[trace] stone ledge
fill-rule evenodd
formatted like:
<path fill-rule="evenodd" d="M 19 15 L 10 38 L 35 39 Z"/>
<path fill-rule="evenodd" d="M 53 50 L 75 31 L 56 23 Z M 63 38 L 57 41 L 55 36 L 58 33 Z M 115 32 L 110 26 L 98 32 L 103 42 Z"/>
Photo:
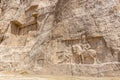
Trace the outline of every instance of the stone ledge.
<path fill-rule="evenodd" d="M 83 76 L 94 77 L 92 76 L 97 77 L 107 77 L 111 76 L 116 77 L 120 76 L 119 71 L 120 73 L 120 63 L 118 62 L 105 62 L 107 63 L 97 64 L 96 65 L 90 64 L 57 64 L 46 66 L 45 66 L 40 70 L 35 69 L 37 70 L 35 71 L 34 72 L 38 74 L 39 72 L 39 74 L 50 75 L 66 75 L 79 76 Z"/>

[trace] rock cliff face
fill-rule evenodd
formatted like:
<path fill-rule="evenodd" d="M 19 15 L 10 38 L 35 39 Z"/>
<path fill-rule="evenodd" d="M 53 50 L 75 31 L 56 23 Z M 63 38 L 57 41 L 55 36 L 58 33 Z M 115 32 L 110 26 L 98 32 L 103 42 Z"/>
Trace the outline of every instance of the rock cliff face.
<path fill-rule="evenodd" d="M 32 71 L 36 73 L 43 74 L 62 75 L 67 74 L 65 75 L 92 76 L 120 76 L 120 62 L 119 64 L 120 58 L 120 4 L 119 0 L 1 0 L 0 3 L 0 71 Z"/>

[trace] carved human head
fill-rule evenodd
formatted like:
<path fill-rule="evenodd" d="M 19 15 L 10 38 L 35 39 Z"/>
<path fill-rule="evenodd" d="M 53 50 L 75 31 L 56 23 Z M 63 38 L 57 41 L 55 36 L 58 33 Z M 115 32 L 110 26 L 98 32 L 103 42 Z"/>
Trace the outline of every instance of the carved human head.
<path fill-rule="evenodd" d="M 72 46 L 73 53 L 77 53 L 77 46 L 75 45 Z"/>

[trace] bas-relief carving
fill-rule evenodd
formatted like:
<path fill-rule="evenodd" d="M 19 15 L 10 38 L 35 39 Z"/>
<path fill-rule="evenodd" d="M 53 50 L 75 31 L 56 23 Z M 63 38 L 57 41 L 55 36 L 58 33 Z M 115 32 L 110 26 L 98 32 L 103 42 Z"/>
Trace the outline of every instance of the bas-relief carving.
<path fill-rule="evenodd" d="M 112 34 L 112 30 L 116 35 L 116 27 L 119 33 L 119 21 L 117 20 L 119 16 L 115 14 L 119 14 L 118 9 L 120 7 L 114 7 L 111 5 L 115 5 L 111 2 L 115 0 L 62 0 L 58 0 L 58 3 L 54 5 L 50 5 L 46 7 L 46 2 L 49 2 L 49 0 L 45 0 L 41 1 L 40 5 L 34 5 L 29 4 L 27 7 L 26 5 L 31 0 L 18 0 L 21 1 L 22 6 L 19 8 L 23 9 L 27 9 L 25 11 L 25 15 L 20 15 L 23 16 L 17 20 L 13 20 L 13 22 L 11 26 L 11 33 L 10 37 L 7 42 L 11 44 L 6 46 L 13 46 L 12 43 L 16 46 L 25 46 L 25 47 L 21 47 L 26 49 L 26 46 L 32 46 L 32 47 L 31 51 L 26 53 L 26 54 L 22 51 L 24 49 L 19 50 L 15 55 L 13 54 L 12 56 L 8 54 L 2 57 L 3 62 L 1 66 L 3 70 L 10 70 L 10 68 L 13 72 L 15 69 L 19 69 L 20 67 L 24 67 L 27 65 L 31 65 L 33 70 L 34 62 L 35 62 L 36 71 L 40 72 L 39 71 L 38 67 L 40 66 L 40 70 L 42 70 L 41 66 L 43 67 L 45 63 L 46 66 L 50 65 L 43 62 L 50 62 L 54 65 L 55 64 L 63 64 L 63 70 L 67 63 L 68 64 L 75 64 L 74 66 L 71 67 L 75 67 L 75 72 L 79 71 L 81 75 L 82 73 L 87 74 L 87 73 L 84 73 L 84 70 L 88 70 L 88 73 L 89 73 L 88 67 L 92 67 L 91 66 L 88 65 L 91 64 L 98 64 L 100 59 L 101 62 L 107 62 L 113 61 L 113 59 L 118 57 L 119 55 L 119 51 L 113 50 L 110 51 L 108 46 L 106 45 L 112 43 L 108 43 L 110 39 L 108 37 L 108 41 L 106 41 L 107 39 L 102 40 L 103 38 Z M 45 36 L 48 36 L 52 34 L 51 30 L 48 31 L 49 26 L 55 27 L 56 28 L 57 27 L 59 29 L 53 30 L 56 32 L 53 32 L 52 39 Z M 89 69 L 93 72 L 96 71 L 96 66 L 92 65 L 94 69 Z M 45 15 L 50 13 L 53 15 L 52 19 L 48 19 L 50 15 Z M 12 53 L 11 50 L 7 51 L 7 48 L 6 51 L 4 49 L 4 53 L 8 53 L 9 52 Z M 19 61 L 23 65 L 19 66 L 18 64 L 20 64 L 14 61 Z M 98 33 L 101 32 L 100 35 L 102 39 L 97 37 L 100 36 L 95 33 Z M 41 53 L 41 49 L 39 48 L 44 48 L 42 55 Z M 112 40 L 119 39 L 114 36 L 112 37 L 115 38 L 110 40 Z M 87 35 L 83 35 L 84 33 L 85 32 L 89 33 Z M 40 8 L 38 12 L 36 10 L 36 8 Z M 59 40 L 54 42 L 50 40 Z M 111 58 L 110 56 L 112 51 L 112 57 L 114 58 Z M 28 53 L 33 56 L 32 57 L 28 55 L 27 54 Z M 87 68 L 85 65 L 83 65 L 88 63 Z M 85 69 L 81 68 L 81 66 L 85 66 L 84 68 Z M 41 2 L 45 1 L 46 1 L 45 4 Z M 24 13 L 24 10 L 21 10 L 22 13 Z M 0 41 L 2 41 L 3 35 L 2 36 Z M 12 70 L 11 67 L 12 67 L 16 68 Z M 19 49 L 14 49 L 14 51 L 18 50 Z M 25 61 L 26 62 L 21 62 L 21 60 Z M 24 18 L 24 16 L 26 17 L 26 21 Z M 116 26 L 113 29 L 112 26 Z M 96 35 L 92 35 L 93 32 Z M 46 45 L 50 47 L 46 48 Z M 16 55 L 20 53 L 23 53 L 19 55 Z M 39 13 L 39 18 L 37 14 L 38 13 Z M 42 3 L 44 5 L 41 7 Z M 53 23 L 55 25 L 52 25 L 52 21 Z M 46 24 L 46 27 L 43 26 Z M 76 64 L 79 64 L 79 65 L 76 66 Z M 108 20 L 110 17 L 110 21 Z M 38 1 L 39 3 L 39 0 L 35 0 Z M 42 32 L 40 31 L 45 30 Z M 61 67 L 57 68 L 60 69 Z M 41 28 L 41 30 L 38 29 Z M 36 33 L 39 32 L 39 34 Z M 109 35 L 107 35 L 108 32 Z M 44 57 L 41 56 L 44 55 Z M 103 59 L 106 58 L 106 60 Z M 25 8 L 20 8 L 23 7 Z M 37 23 L 39 22 L 40 24 Z"/>
<path fill-rule="evenodd" d="M 93 62 L 93 64 L 97 64 L 99 61 L 97 58 L 97 51 L 91 48 L 90 44 L 86 41 L 86 36 L 84 35 L 82 35 L 81 38 L 78 39 L 74 38 L 64 39 L 61 41 L 59 39 L 59 43 L 62 44 L 64 44 L 64 50 L 59 51 L 55 53 L 53 59 L 55 57 L 54 61 L 55 60 L 56 61 L 55 64 L 66 64 L 64 63 L 69 64 L 87 64 L 85 62 L 86 58 L 92 58 Z M 59 44 L 58 46 L 60 46 Z"/>

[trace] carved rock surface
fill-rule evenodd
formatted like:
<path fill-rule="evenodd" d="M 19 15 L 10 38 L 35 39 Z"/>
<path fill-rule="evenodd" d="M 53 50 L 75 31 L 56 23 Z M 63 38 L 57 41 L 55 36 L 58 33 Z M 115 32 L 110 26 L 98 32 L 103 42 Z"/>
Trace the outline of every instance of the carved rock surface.
<path fill-rule="evenodd" d="M 28 71 L 32 71 L 38 74 L 66 75 L 89 76 L 120 76 L 120 38 L 120 0 L 1 0 L 0 5 L 0 71 L 11 71 L 13 72 L 25 70 Z"/>

